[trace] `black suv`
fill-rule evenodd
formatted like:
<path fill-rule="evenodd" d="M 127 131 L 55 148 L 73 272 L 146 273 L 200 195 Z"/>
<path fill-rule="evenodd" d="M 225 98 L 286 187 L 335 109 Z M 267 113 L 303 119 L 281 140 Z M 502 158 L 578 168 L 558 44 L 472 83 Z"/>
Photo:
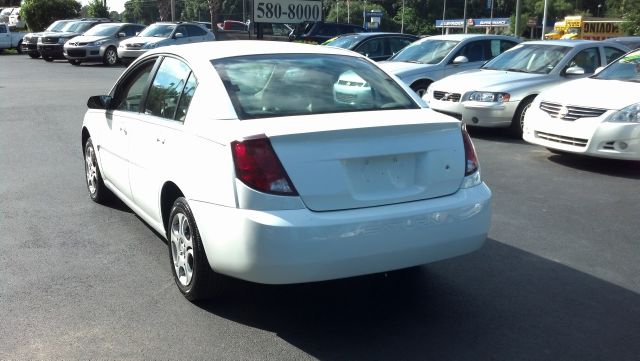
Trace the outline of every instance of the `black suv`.
<path fill-rule="evenodd" d="M 366 32 L 366 29 L 360 26 L 351 24 L 332 23 L 322 22 L 302 22 L 296 26 L 294 30 L 289 36 L 289 40 L 292 41 L 316 44 L 320 44 L 341 34 Z"/>
<path fill-rule="evenodd" d="M 63 51 L 63 47 L 66 42 L 71 39 L 82 34 L 97 24 L 111 22 L 111 19 L 83 19 L 68 24 L 61 32 L 55 32 L 43 33 L 38 39 L 37 48 L 38 52 L 42 55 L 43 59 L 50 62 L 56 59 L 65 59 Z"/>

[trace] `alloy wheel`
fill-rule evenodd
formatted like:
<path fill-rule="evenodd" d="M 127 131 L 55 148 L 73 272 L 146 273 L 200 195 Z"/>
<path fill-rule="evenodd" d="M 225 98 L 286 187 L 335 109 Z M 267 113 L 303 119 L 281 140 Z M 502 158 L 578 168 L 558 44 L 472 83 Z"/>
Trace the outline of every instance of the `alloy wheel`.
<path fill-rule="evenodd" d="M 186 287 L 190 284 L 193 277 L 194 268 L 193 237 L 192 228 L 187 216 L 180 212 L 175 214 L 171 222 L 170 240 L 171 244 L 171 254 L 174 267 L 174 271 L 181 285 Z"/>

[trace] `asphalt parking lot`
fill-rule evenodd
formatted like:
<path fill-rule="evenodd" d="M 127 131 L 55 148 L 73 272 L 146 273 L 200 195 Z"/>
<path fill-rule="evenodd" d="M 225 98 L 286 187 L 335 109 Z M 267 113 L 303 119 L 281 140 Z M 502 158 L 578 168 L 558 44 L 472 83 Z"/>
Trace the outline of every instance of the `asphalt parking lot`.
<path fill-rule="evenodd" d="M 117 202 L 107 207 L 90 202 L 86 189 L 79 133 L 88 96 L 106 94 L 124 68 L 89 65 L 74 66 L 62 61 L 50 63 L 20 55 L 1 54 L 0 63 L 0 359 L 202 359 L 489 360 L 640 360 L 640 163 L 553 155 L 544 149 L 510 138 L 503 131 L 475 129 L 472 134 L 480 159 L 483 178 L 495 194 L 493 224 L 485 247 L 473 254 L 404 271 L 313 284 L 269 286 L 228 279 L 224 298 L 195 305 L 184 299 L 173 283 L 166 243 L 125 206 Z"/>

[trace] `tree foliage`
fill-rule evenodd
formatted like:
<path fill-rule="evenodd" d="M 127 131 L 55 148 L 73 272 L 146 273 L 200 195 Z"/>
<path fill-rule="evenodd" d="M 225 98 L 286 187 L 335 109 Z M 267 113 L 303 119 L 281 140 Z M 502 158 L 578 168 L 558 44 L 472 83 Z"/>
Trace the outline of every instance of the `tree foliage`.
<path fill-rule="evenodd" d="M 89 17 L 100 18 L 109 18 L 110 12 L 109 13 L 109 8 L 106 6 L 102 0 L 93 0 L 88 4 L 87 9 L 87 14 Z"/>
<path fill-rule="evenodd" d="M 139 0 L 129 0 L 124 5 L 125 9 L 121 16 L 122 20 L 128 22 L 147 24 L 147 25 L 156 22 L 159 18 L 159 13 L 157 5 L 155 1 Z"/>
<path fill-rule="evenodd" d="M 48 25 L 57 20 L 78 17 L 80 13 L 81 5 L 80 3 L 74 0 L 23 0 L 21 7 L 21 14 L 24 17 L 28 27 L 31 31 L 43 31 Z"/>

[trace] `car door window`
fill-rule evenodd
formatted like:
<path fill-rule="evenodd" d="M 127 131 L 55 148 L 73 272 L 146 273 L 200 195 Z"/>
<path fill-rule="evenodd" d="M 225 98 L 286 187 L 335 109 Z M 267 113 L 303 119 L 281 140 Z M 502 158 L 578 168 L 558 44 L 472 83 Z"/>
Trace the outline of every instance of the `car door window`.
<path fill-rule="evenodd" d="M 206 31 L 203 29 L 197 26 L 190 25 L 188 26 L 189 36 L 202 36 L 206 35 Z"/>
<path fill-rule="evenodd" d="M 165 57 L 161 63 L 150 87 L 145 106 L 145 114 L 152 115 L 168 119 L 175 119 L 177 111 L 183 91 L 191 73 L 191 69 L 183 62 L 175 58 Z"/>
<path fill-rule="evenodd" d="M 0 33 L 6 33 L 7 31 L 6 26 L 4 25 L 0 25 Z"/>
<path fill-rule="evenodd" d="M 488 41 L 472 41 L 464 46 L 452 59 L 453 60 L 459 56 L 465 56 L 469 62 L 477 62 L 485 60 L 485 45 L 489 46 Z"/>
<path fill-rule="evenodd" d="M 120 32 L 124 32 L 126 37 L 130 37 L 135 36 L 137 31 L 139 31 L 135 26 L 127 25 L 129 26 L 125 26 Z"/>
<path fill-rule="evenodd" d="M 492 59 L 503 52 L 511 48 L 517 44 L 516 42 L 509 41 L 505 40 L 493 39 L 494 40 L 490 40 L 490 48 L 489 50 L 490 58 L 484 60 L 488 60 Z"/>
<path fill-rule="evenodd" d="M 183 37 L 188 37 L 189 35 L 188 31 L 187 31 L 186 27 L 181 25 L 182 26 L 178 26 L 174 34 L 181 33 L 182 33 Z"/>
<path fill-rule="evenodd" d="M 379 57 L 384 55 L 384 39 L 380 38 L 367 40 L 364 43 L 357 47 L 356 52 L 362 54 L 371 58 Z"/>
<path fill-rule="evenodd" d="M 605 56 L 607 64 L 611 63 L 612 62 L 621 56 L 625 54 L 626 53 L 616 48 L 608 47 L 604 47 Z"/>
<path fill-rule="evenodd" d="M 600 60 L 599 49 L 596 47 L 591 47 L 583 50 L 576 54 L 573 59 L 569 63 L 569 67 L 579 67 L 584 69 L 585 74 L 589 74 L 594 73 L 595 69 L 600 66 Z"/>
<path fill-rule="evenodd" d="M 335 26 L 332 24 L 324 24 L 318 31 L 317 35 L 329 36 L 333 36 L 336 35 L 336 26 Z"/>
<path fill-rule="evenodd" d="M 115 104 L 114 105 L 114 109 L 123 111 L 138 112 L 140 111 L 140 105 L 145 91 L 148 85 L 149 76 L 156 61 L 149 61 L 140 65 L 135 69 L 116 87 L 116 91 L 114 95 Z"/>
<path fill-rule="evenodd" d="M 391 55 L 396 53 L 412 42 L 408 39 L 398 38 L 389 38 L 389 45 L 391 53 Z"/>

